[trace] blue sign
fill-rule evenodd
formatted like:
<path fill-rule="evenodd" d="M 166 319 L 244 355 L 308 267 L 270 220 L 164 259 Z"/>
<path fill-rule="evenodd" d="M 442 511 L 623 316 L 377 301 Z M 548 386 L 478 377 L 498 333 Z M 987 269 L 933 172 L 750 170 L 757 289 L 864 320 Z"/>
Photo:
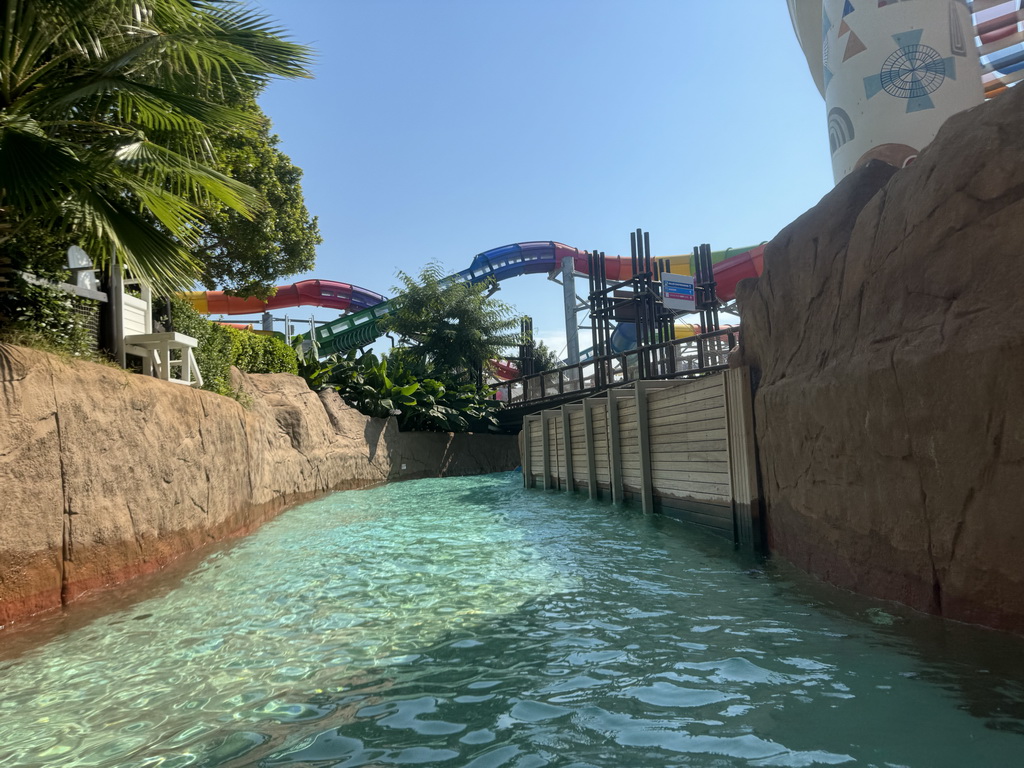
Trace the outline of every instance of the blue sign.
<path fill-rule="evenodd" d="M 696 311 L 696 306 L 694 280 L 693 276 L 685 276 L 668 273 L 663 273 L 661 277 L 663 306 L 667 309 L 678 311 Z"/>

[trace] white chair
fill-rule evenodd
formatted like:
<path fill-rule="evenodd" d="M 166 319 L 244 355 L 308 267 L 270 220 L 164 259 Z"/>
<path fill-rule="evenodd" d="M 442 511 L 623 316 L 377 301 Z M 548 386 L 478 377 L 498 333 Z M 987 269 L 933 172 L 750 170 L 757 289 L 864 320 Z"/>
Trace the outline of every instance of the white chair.
<path fill-rule="evenodd" d="M 115 266 L 111 295 L 119 306 L 114 308 L 114 317 L 119 326 L 115 338 L 117 345 L 116 354 L 120 364 L 126 367 L 126 356 L 130 354 L 142 358 L 144 375 L 154 375 L 163 380 L 188 386 L 202 387 L 203 381 L 193 351 L 198 343 L 195 338 L 176 332 L 152 332 L 151 290 L 137 281 L 124 281 Z M 139 285 L 141 296 L 135 296 L 125 292 L 126 285 Z"/>

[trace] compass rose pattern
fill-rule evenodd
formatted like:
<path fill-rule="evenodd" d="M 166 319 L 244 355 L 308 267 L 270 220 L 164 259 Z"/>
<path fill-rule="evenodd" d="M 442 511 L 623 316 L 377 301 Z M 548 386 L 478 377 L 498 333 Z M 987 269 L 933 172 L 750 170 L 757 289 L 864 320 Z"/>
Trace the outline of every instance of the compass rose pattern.
<path fill-rule="evenodd" d="M 956 80 L 955 58 L 951 57 L 944 58 L 935 49 L 920 43 L 924 30 L 915 30 L 893 36 L 899 48 L 886 59 L 879 74 L 864 78 L 865 94 L 869 100 L 883 91 L 894 97 L 907 100 L 907 114 L 936 107 L 930 95 L 940 88 L 947 78 Z"/>

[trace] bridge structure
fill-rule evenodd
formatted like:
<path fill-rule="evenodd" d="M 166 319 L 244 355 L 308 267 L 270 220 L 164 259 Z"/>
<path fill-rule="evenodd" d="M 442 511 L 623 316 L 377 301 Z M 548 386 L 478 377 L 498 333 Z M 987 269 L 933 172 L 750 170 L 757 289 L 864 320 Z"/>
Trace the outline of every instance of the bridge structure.
<path fill-rule="evenodd" d="M 513 379 L 495 384 L 497 399 L 504 404 L 497 417 L 503 431 L 516 432 L 522 427 L 523 419 L 530 414 L 643 381 L 666 381 L 697 378 L 729 368 L 729 354 L 739 343 L 741 328 L 726 328 L 681 339 L 674 339 L 629 350 L 622 353 L 600 356 L 576 364 Z"/>

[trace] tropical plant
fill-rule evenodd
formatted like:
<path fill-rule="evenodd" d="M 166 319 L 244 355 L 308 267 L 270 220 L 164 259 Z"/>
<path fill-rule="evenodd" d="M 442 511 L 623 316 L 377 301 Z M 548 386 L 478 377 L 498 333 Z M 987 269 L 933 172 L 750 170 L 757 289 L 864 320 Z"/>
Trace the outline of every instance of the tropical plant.
<path fill-rule="evenodd" d="M 417 361 L 420 367 L 445 384 L 457 387 L 468 384 L 479 384 L 486 361 L 503 357 L 505 350 L 519 343 L 519 318 L 511 307 L 489 296 L 491 284 L 487 282 L 473 284 L 444 277 L 440 265 L 432 263 L 423 268 L 417 280 L 403 272 L 398 273 L 403 286 L 396 287 L 391 311 L 381 322 L 382 327 L 411 342 L 407 355 Z"/>
<path fill-rule="evenodd" d="M 233 0 L 3 0 L 0 13 L 0 222 L 15 233 L 22 227 L 35 226 L 72 232 L 101 268 L 113 260 L 160 291 L 188 287 L 201 272 L 189 249 L 196 245 L 204 205 L 224 204 L 246 216 L 254 216 L 263 204 L 258 192 L 215 169 L 211 136 L 238 124 L 256 126 L 254 114 L 230 105 L 241 90 L 256 88 L 272 76 L 306 76 L 307 50 L 282 38 L 281 31 L 258 13 Z"/>
<path fill-rule="evenodd" d="M 419 378 L 404 366 L 400 355 L 381 358 L 371 352 L 364 353 L 353 350 L 344 355 L 336 355 L 315 363 L 308 356 L 300 371 L 313 388 L 335 388 L 347 404 L 366 415 L 383 418 L 395 416 L 401 431 L 434 431 L 461 432 L 473 429 L 485 430 L 497 425 L 495 413 L 500 406 L 491 390 L 468 385 L 449 387 L 434 378 Z"/>

